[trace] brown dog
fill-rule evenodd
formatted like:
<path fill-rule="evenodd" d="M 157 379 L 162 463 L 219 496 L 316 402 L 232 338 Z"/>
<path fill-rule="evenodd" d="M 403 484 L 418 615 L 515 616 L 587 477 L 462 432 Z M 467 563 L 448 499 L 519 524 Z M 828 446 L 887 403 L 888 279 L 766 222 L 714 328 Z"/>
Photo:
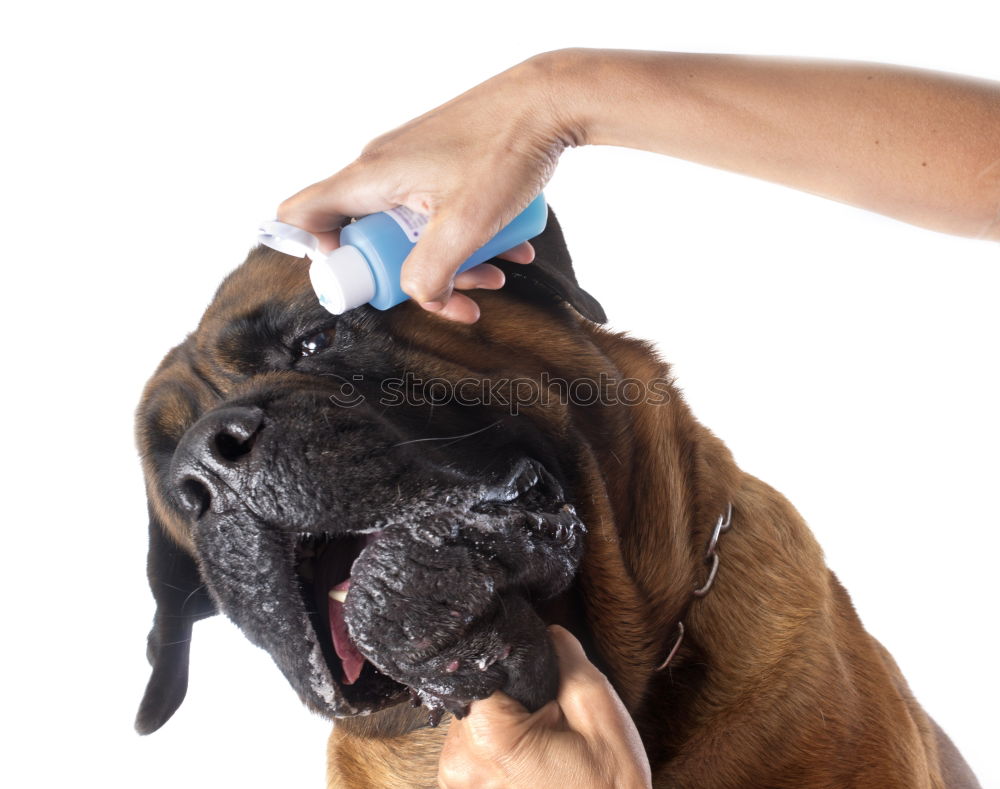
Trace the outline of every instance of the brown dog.
<path fill-rule="evenodd" d="M 600 328 L 604 311 L 578 286 L 553 216 L 531 267 L 507 265 L 508 283 L 502 292 L 480 294 L 484 317 L 474 327 L 449 324 L 407 303 L 384 313 L 365 307 L 334 319 L 315 304 L 302 263 L 261 248 L 224 282 L 196 332 L 168 355 L 146 389 L 137 419 L 151 512 L 149 575 L 158 610 L 148 645 L 153 672 L 136 724 L 143 734 L 162 726 L 184 698 L 191 625 L 220 609 L 270 654 L 308 706 L 337 720 L 329 745 L 330 787 L 432 787 L 449 713 L 462 714 L 468 702 L 501 688 L 533 708 L 552 698 L 556 677 L 543 623 L 556 621 L 574 631 L 614 684 L 639 727 L 658 787 L 839 787 L 968 789 L 979 785 L 951 742 L 914 701 L 892 658 L 864 629 L 802 519 L 779 493 L 738 469 L 724 444 L 695 421 L 650 345 Z"/>

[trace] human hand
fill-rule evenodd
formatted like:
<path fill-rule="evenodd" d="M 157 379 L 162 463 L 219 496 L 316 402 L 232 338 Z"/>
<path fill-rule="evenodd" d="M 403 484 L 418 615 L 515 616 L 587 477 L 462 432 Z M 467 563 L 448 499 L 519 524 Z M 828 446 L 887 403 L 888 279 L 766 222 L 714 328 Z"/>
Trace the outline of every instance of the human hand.
<path fill-rule="evenodd" d="M 405 205 L 432 218 L 403 266 L 400 285 L 421 305 L 451 319 L 471 323 L 479 318 L 479 307 L 467 296 L 453 293 L 452 289 L 501 288 L 505 278 L 496 266 L 481 264 L 455 277 L 456 268 L 522 211 L 547 183 L 566 144 L 560 135 L 548 88 L 548 70 L 542 58 L 534 58 L 496 76 L 443 105 L 372 141 L 353 164 L 283 201 L 278 211 L 278 219 L 319 235 L 325 252 L 337 246 L 343 220 Z M 500 256 L 513 262 L 530 263 L 535 252 L 526 242 Z"/>
<path fill-rule="evenodd" d="M 560 686 L 557 698 L 533 714 L 501 691 L 471 705 L 469 716 L 451 722 L 439 764 L 439 784 L 443 789 L 484 788 L 492 789 L 570 785 L 575 789 L 603 789 L 629 787 L 651 787 L 650 767 L 635 725 L 608 680 L 588 661 L 578 641 L 567 630 L 553 625 L 549 630 L 560 666 Z"/>

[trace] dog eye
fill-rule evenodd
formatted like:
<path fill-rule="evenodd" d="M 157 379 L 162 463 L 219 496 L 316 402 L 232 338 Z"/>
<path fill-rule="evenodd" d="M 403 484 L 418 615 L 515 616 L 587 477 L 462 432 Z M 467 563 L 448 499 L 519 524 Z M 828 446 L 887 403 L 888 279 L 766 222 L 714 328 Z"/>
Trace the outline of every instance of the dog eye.
<path fill-rule="evenodd" d="M 334 329 L 330 328 L 317 333 L 303 339 L 298 342 L 295 349 L 298 355 L 302 357 L 306 357 L 314 355 L 329 347 L 331 345 L 334 335 Z"/>

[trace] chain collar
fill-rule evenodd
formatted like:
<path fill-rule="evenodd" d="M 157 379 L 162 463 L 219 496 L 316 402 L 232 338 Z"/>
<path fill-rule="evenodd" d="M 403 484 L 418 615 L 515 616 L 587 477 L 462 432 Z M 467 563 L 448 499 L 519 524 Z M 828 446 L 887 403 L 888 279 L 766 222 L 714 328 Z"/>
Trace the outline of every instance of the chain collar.
<path fill-rule="evenodd" d="M 710 565 L 708 576 L 704 584 L 692 591 L 692 597 L 688 602 L 684 610 L 686 611 L 695 600 L 705 597 L 710 591 L 715 581 L 719 569 L 720 559 L 717 549 L 720 536 L 728 531 L 732 525 L 732 502 L 727 505 L 726 513 L 719 516 L 714 528 L 704 559 L 705 563 Z M 684 639 L 685 631 L 683 620 L 679 619 L 676 626 L 677 637 L 665 660 L 654 670 L 658 672 L 667 668 L 676 655 Z"/>

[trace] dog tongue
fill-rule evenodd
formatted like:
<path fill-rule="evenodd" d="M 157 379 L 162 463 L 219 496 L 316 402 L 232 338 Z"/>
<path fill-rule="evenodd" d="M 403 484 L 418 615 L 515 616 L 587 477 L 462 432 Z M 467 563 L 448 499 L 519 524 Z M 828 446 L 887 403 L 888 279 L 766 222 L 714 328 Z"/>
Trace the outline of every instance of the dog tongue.
<path fill-rule="evenodd" d="M 353 684 L 361 673 L 365 660 L 351 640 L 344 619 L 344 603 L 329 597 L 328 602 L 328 613 L 330 629 L 335 650 L 341 661 L 343 674 L 342 683 L 348 685 Z M 350 578 L 333 587 L 330 591 L 346 592 L 350 585 Z"/>

